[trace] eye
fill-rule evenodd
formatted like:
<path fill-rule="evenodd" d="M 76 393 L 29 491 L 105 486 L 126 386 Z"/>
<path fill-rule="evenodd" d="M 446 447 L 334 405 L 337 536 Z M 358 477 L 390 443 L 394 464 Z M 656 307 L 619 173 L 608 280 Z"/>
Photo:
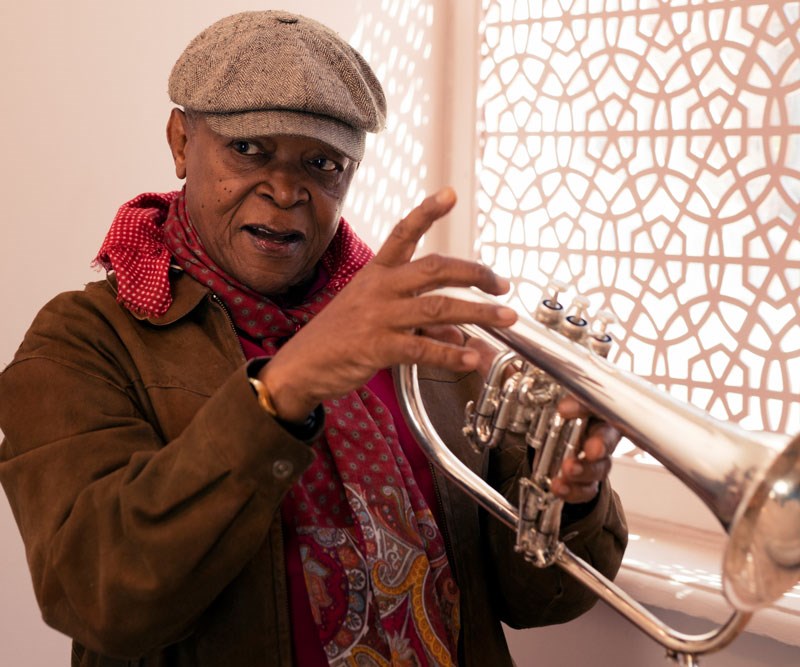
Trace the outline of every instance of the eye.
<path fill-rule="evenodd" d="M 231 142 L 231 146 L 234 150 L 243 155 L 257 155 L 263 152 L 258 145 L 250 141 L 244 140 L 236 140 Z"/>
<path fill-rule="evenodd" d="M 310 163 L 318 169 L 325 172 L 342 171 L 342 165 L 335 161 L 326 157 L 322 156 L 310 160 Z"/>

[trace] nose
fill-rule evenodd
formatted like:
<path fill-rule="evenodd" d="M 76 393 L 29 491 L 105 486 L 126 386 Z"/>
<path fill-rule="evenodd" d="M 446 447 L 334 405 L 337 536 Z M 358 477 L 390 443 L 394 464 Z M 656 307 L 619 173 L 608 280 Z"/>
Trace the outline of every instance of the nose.
<path fill-rule="evenodd" d="M 259 195 L 271 201 L 279 208 L 287 209 L 301 203 L 307 202 L 310 198 L 310 194 L 298 169 L 285 163 L 275 163 L 269 165 L 261 182 L 258 189 Z"/>

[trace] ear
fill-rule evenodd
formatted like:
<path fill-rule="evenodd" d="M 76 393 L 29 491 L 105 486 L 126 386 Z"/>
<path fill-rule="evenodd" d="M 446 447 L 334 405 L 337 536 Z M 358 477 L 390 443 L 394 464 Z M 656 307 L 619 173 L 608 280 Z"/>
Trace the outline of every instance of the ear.
<path fill-rule="evenodd" d="M 180 179 L 186 178 L 186 158 L 185 151 L 188 140 L 188 122 L 183 111 L 175 107 L 171 113 L 168 121 L 166 130 L 167 138 L 173 158 L 175 166 L 176 176 Z"/>

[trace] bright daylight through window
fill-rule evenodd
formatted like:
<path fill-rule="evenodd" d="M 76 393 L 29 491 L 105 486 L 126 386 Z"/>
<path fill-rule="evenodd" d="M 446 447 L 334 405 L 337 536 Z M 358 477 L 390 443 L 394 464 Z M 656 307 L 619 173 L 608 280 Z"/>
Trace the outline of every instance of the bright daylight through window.
<path fill-rule="evenodd" d="M 591 302 L 590 312 L 609 308 L 618 316 L 616 362 L 723 420 L 756 430 L 794 432 L 800 423 L 800 324 L 797 317 L 800 269 L 800 3 L 755 1 L 577 0 L 483 0 L 479 82 L 478 231 L 476 254 L 513 280 L 513 305 L 532 311 L 543 287 L 552 277 L 569 283 Z M 635 449 L 625 455 L 643 459 Z"/>

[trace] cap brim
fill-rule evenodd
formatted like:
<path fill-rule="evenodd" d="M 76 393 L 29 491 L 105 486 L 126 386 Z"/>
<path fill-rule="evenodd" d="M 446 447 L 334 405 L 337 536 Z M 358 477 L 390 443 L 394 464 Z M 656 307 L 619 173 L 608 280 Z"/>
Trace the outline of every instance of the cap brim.
<path fill-rule="evenodd" d="M 354 161 L 360 162 L 364 153 L 366 133 L 331 118 L 309 113 L 284 110 L 263 110 L 258 111 L 235 113 L 204 113 L 203 115 L 211 129 L 218 134 L 231 138 L 244 138 L 275 135 L 303 136 L 320 140 Z"/>

